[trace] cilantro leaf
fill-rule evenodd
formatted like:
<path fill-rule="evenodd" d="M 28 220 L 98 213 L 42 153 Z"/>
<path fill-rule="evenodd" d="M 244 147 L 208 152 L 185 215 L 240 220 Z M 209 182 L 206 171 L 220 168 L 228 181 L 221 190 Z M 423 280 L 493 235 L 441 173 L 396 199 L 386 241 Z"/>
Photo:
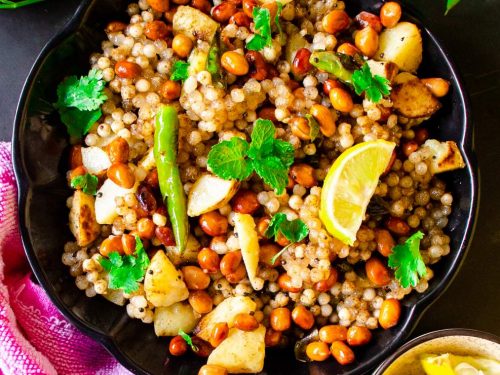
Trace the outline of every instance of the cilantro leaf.
<path fill-rule="evenodd" d="M 264 181 L 268 185 L 274 188 L 277 192 L 277 194 L 282 194 L 286 187 L 288 183 L 288 170 L 283 164 L 279 158 L 275 156 L 269 156 L 265 158 L 260 158 L 255 162 L 253 164 L 256 172 Z"/>
<path fill-rule="evenodd" d="M 309 135 L 311 139 L 311 141 L 313 141 L 318 137 L 320 130 L 320 126 L 316 119 L 310 114 L 306 114 L 305 117 L 307 119 L 310 129 L 310 133 Z"/>
<path fill-rule="evenodd" d="M 84 175 L 77 176 L 71 179 L 70 184 L 72 188 L 76 189 L 80 189 L 86 194 L 92 195 L 96 195 L 97 190 L 98 180 L 97 176 L 87 173 Z"/>
<path fill-rule="evenodd" d="M 249 177 L 253 169 L 251 160 L 246 159 L 248 149 L 249 147 L 248 142 L 238 137 L 234 137 L 228 141 L 223 141 L 213 146 L 212 147 L 208 155 L 207 163 L 214 174 L 224 179 L 234 179 L 243 180 Z"/>
<path fill-rule="evenodd" d="M 281 223 L 287 220 L 286 214 L 282 213 L 276 213 L 272 218 L 264 235 L 268 238 L 276 237 L 278 235 Z"/>
<path fill-rule="evenodd" d="M 286 166 L 287 170 L 294 162 L 294 153 L 295 151 L 293 147 L 289 142 L 277 139 L 272 142 L 272 154 L 279 158 L 285 168 Z"/>
<path fill-rule="evenodd" d="M 265 233 L 265 237 L 270 238 L 274 237 L 276 240 L 279 233 L 281 233 L 286 239 L 290 241 L 290 244 L 286 246 L 274 256 L 271 260 L 271 264 L 274 264 L 279 257 L 286 251 L 291 244 L 299 242 L 306 238 L 309 233 L 309 230 L 305 223 L 300 219 L 296 219 L 289 221 L 284 213 L 278 213 L 273 216 Z"/>
<path fill-rule="evenodd" d="M 457 5 L 461 0 L 447 0 L 446 7 L 445 15 L 447 15 L 449 11 Z"/>
<path fill-rule="evenodd" d="M 87 76 L 83 76 L 79 79 L 75 76 L 70 76 L 58 85 L 57 92 L 58 97 L 57 106 L 60 108 L 67 108 L 69 107 L 76 108 L 82 111 L 92 111 L 97 109 L 107 100 L 107 96 L 104 94 L 105 82 L 102 78 L 103 76 L 102 72 L 95 69 L 92 69 Z"/>
<path fill-rule="evenodd" d="M 281 223 L 280 228 L 281 233 L 290 241 L 293 243 L 301 241 L 308 236 L 309 230 L 306 225 L 301 219 L 295 219 L 291 221 L 285 221 Z"/>
<path fill-rule="evenodd" d="M 107 96 L 104 94 L 105 82 L 102 78 L 102 72 L 92 69 L 87 76 L 83 76 L 78 79 L 76 76 L 70 76 L 58 85 L 57 92 L 58 99 L 55 105 L 59 110 L 61 121 L 66 125 L 68 133 L 72 136 L 77 137 L 81 137 L 88 133 L 93 124 L 103 115 L 99 107 L 107 100 Z"/>
<path fill-rule="evenodd" d="M 255 33 L 253 37 L 249 41 L 246 46 L 248 50 L 253 50 L 257 51 L 262 49 L 266 46 L 271 46 L 272 42 L 270 12 L 268 9 L 255 6 L 253 10 L 254 29 Z"/>
<path fill-rule="evenodd" d="M 15 2 L 8 0 L 0 0 L 0 9 L 16 9 L 29 5 L 38 3 L 43 1 L 45 0 L 23 0 L 16 2 Z"/>
<path fill-rule="evenodd" d="M 411 286 L 415 287 L 419 281 L 419 276 L 422 277 L 427 274 L 425 263 L 424 263 L 419 249 L 420 241 L 425 235 L 419 230 L 407 239 L 404 244 L 399 244 L 394 247 L 388 259 L 388 265 L 395 270 L 395 275 L 401 286 L 404 288 Z"/>
<path fill-rule="evenodd" d="M 279 21 L 279 18 L 281 14 L 283 8 L 283 4 L 279 1 L 276 1 L 277 7 L 277 12 L 275 18 L 275 23 L 277 27 L 278 31 L 280 35 L 280 40 L 281 44 L 284 44 L 284 37 L 281 25 Z"/>
<path fill-rule="evenodd" d="M 136 246 L 134 255 L 126 255 L 122 256 L 117 252 L 111 252 L 108 258 L 101 258 L 100 261 L 101 266 L 108 272 L 109 279 L 108 286 L 111 289 L 123 289 L 125 293 L 131 293 L 137 290 L 139 286 L 138 283 L 143 280 L 146 270 L 149 265 L 149 259 L 140 238 L 136 235 Z"/>
<path fill-rule="evenodd" d="M 362 67 L 362 68 L 355 71 L 352 75 L 352 81 L 356 94 L 360 95 L 365 91 L 366 98 L 374 103 L 378 103 L 383 97 L 389 94 L 391 89 L 390 85 L 390 81 L 383 77 L 378 75 L 372 75 L 369 65 L 366 62 Z"/>
<path fill-rule="evenodd" d="M 102 115 L 101 109 L 97 109 L 92 111 L 83 111 L 76 108 L 65 108 L 59 110 L 61 120 L 65 125 L 69 134 L 75 137 L 82 137 L 87 134 L 90 129 L 92 125 L 96 123 Z"/>
<path fill-rule="evenodd" d="M 178 334 L 178 335 L 182 337 L 186 343 L 190 346 L 193 351 L 193 352 L 197 352 L 199 350 L 197 346 L 193 343 L 192 339 L 189 334 L 188 334 L 181 329 L 179 329 Z"/>
<path fill-rule="evenodd" d="M 177 60 L 172 67 L 170 79 L 174 81 L 176 81 L 180 80 L 185 81 L 189 76 L 188 67 L 189 69 L 189 63 L 185 62 L 181 60 Z"/>

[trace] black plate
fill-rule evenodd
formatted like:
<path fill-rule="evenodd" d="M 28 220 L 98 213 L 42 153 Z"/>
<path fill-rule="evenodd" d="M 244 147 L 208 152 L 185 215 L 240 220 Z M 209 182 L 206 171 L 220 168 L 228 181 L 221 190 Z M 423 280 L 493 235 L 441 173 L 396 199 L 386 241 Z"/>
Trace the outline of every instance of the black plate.
<path fill-rule="evenodd" d="M 25 85 L 17 111 L 13 140 L 14 165 L 18 184 L 20 225 L 25 250 L 35 275 L 61 313 L 81 331 L 103 344 L 125 367 L 138 374 L 196 374 L 203 361 L 195 357 L 167 358 L 168 339 L 156 337 L 151 326 L 129 318 L 124 308 L 116 306 L 100 297 L 89 299 L 76 287 L 61 259 L 64 243 L 72 238 L 67 225 L 68 211 L 64 202 L 71 192 L 66 183 L 68 140 L 66 133 L 51 105 L 56 99 L 56 86 L 66 75 L 86 73 L 89 69 L 88 58 L 91 52 L 100 50 L 100 41 L 105 38 L 104 27 L 109 20 L 126 19 L 125 8 L 127 1 L 109 0 L 85 0 L 65 29 L 46 46 L 34 65 Z M 452 252 L 434 267 L 435 276 L 425 294 L 412 294 L 404 300 L 400 323 L 393 329 L 375 332 L 373 342 L 365 348 L 355 349 L 357 361 L 354 365 L 341 367 L 332 360 L 326 363 L 306 365 L 295 361 L 291 350 L 267 352 L 264 374 L 312 374 L 316 375 L 339 374 L 362 374 L 372 369 L 407 339 L 424 311 L 449 285 L 465 256 L 472 234 L 478 199 L 477 170 L 472 148 L 472 128 L 469 104 L 456 68 L 440 44 L 428 29 L 421 25 L 424 41 L 424 62 L 419 72 L 421 76 L 436 76 L 448 78 L 452 83 L 450 94 L 443 101 L 444 106 L 427 124 L 432 136 L 446 140 L 453 140 L 458 143 L 466 163 L 466 168 L 443 175 L 455 198 L 454 207 L 447 230 L 450 235 Z M 377 11 L 381 5 L 380 1 L 362 0 L 350 0 L 347 11 L 352 15 L 361 9 Z M 405 7 L 406 13 L 414 14 L 411 10 Z"/>

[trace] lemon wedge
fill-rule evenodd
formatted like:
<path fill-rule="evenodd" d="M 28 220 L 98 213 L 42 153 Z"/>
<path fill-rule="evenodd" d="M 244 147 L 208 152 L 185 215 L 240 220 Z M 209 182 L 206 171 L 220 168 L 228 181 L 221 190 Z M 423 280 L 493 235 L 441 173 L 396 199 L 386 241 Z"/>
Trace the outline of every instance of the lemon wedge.
<path fill-rule="evenodd" d="M 352 245 L 356 238 L 356 234 L 363 220 L 369 202 L 376 189 L 380 176 L 385 170 L 389 163 L 396 144 L 383 140 L 377 140 L 361 143 L 348 149 L 337 158 L 331 167 L 325 179 L 321 197 L 320 217 L 326 228 L 332 235 L 346 244 Z"/>
<path fill-rule="evenodd" d="M 450 354 L 445 354 L 441 355 L 426 355 L 421 357 L 421 364 L 424 370 L 427 375 L 456 375 L 452 365 L 451 356 Z"/>

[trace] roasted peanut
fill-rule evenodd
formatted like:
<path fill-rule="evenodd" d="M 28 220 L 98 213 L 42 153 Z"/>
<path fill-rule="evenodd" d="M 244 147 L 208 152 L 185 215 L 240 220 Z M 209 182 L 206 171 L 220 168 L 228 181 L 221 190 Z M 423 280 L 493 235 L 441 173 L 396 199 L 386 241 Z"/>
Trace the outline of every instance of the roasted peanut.
<path fill-rule="evenodd" d="M 191 6 L 203 12 L 203 13 L 210 14 L 211 7 L 212 7 L 210 2 L 207 0 L 191 0 Z"/>
<path fill-rule="evenodd" d="M 207 314 L 212 310 L 213 306 L 213 301 L 210 295 L 204 290 L 194 290 L 189 293 L 188 301 L 191 306 L 196 313 L 201 314 Z"/>
<path fill-rule="evenodd" d="M 289 124 L 292 134 L 293 134 L 299 138 L 306 141 L 311 139 L 310 135 L 311 129 L 308 122 L 306 118 L 299 116 L 294 116 L 289 120 Z"/>
<path fill-rule="evenodd" d="M 314 286 L 315 290 L 319 291 L 320 292 L 325 292 L 329 290 L 336 283 L 338 279 L 338 271 L 333 266 L 330 270 L 330 274 L 328 278 L 326 280 L 322 280 L 315 283 Z"/>
<path fill-rule="evenodd" d="M 135 177 L 133 173 L 127 164 L 118 162 L 119 163 L 114 163 L 108 168 L 107 173 L 108 178 L 121 187 L 126 188 L 124 189 L 129 189 L 133 187 L 135 183 Z"/>
<path fill-rule="evenodd" d="M 280 247 L 275 244 L 271 243 L 269 243 L 260 246 L 259 259 L 259 261 L 269 267 L 276 267 L 280 265 L 279 257 L 273 264 L 272 261 L 273 257 L 280 251 Z"/>
<path fill-rule="evenodd" d="M 210 343 L 213 347 L 217 347 L 221 342 L 227 338 L 229 332 L 229 328 L 227 323 L 223 322 L 219 323 L 216 323 L 213 328 L 211 333 L 210 342 Z"/>
<path fill-rule="evenodd" d="M 359 346 L 368 344 L 371 341 L 372 335 L 369 329 L 363 326 L 350 326 L 347 332 L 347 341 L 349 345 L 354 346 Z"/>
<path fill-rule="evenodd" d="M 159 91 L 160 95 L 169 101 L 174 100 L 180 97 L 181 91 L 181 84 L 178 82 L 170 80 L 167 80 L 160 86 Z"/>
<path fill-rule="evenodd" d="M 203 270 L 208 273 L 215 273 L 219 270 L 220 260 L 219 255 L 213 250 L 209 248 L 205 247 L 200 250 L 197 256 L 198 263 Z"/>
<path fill-rule="evenodd" d="M 317 181 L 314 175 L 314 168 L 307 164 L 303 163 L 299 163 L 292 166 L 290 170 L 290 175 L 295 182 L 307 188 L 309 188 L 317 185 Z"/>
<path fill-rule="evenodd" d="M 201 268 L 194 266 L 184 266 L 181 270 L 183 274 L 186 285 L 190 290 L 204 290 L 209 286 L 210 282 L 210 278 L 207 274 L 203 272 Z"/>
<path fill-rule="evenodd" d="M 250 77 L 255 79 L 261 81 L 268 78 L 268 66 L 263 57 L 259 52 L 255 51 L 249 51 L 245 54 L 245 58 L 248 63 L 249 67 L 249 71 Z"/>
<path fill-rule="evenodd" d="M 228 227 L 228 219 L 217 211 L 213 211 L 206 213 L 202 214 L 199 219 L 199 223 L 202 230 L 207 234 L 211 236 L 219 236 L 227 233 Z"/>
<path fill-rule="evenodd" d="M 224 23 L 228 21 L 236 12 L 237 10 L 236 5 L 233 4 L 227 1 L 223 1 L 218 5 L 213 8 L 211 12 L 212 18 L 216 21 L 220 23 Z"/>
<path fill-rule="evenodd" d="M 198 373 L 198 375 L 228 375 L 228 371 L 223 367 L 216 365 L 203 365 L 200 369 Z"/>
<path fill-rule="evenodd" d="M 127 163 L 129 156 L 129 145 L 127 141 L 121 137 L 117 137 L 109 144 L 107 150 L 108 150 L 108 154 L 112 163 Z"/>
<path fill-rule="evenodd" d="M 251 23 L 252 19 L 246 15 L 244 11 L 239 11 L 231 16 L 229 20 L 229 23 L 236 24 L 237 26 L 250 28 Z"/>
<path fill-rule="evenodd" d="M 232 203 L 231 203 L 233 211 L 244 214 L 252 214 L 256 212 L 260 206 L 260 202 L 259 204 L 256 193 L 250 190 L 244 189 L 240 189 L 232 199 Z"/>
<path fill-rule="evenodd" d="M 141 68 L 138 64 L 124 60 L 120 61 L 118 61 L 115 66 L 115 72 L 118 77 L 123 78 L 127 78 L 131 79 L 135 78 L 140 75 L 142 69 Z"/>
<path fill-rule="evenodd" d="M 410 228 L 408 224 L 403 220 L 399 218 L 393 217 L 391 217 L 387 220 L 386 225 L 387 229 L 388 229 L 393 233 L 401 236 L 405 236 L 409 234 Z"/>
<path fill-rule="evenodd" d="M 80 145 L 76 145 L 71 147 L 70 154 L 70 169 L 74 169 L 83 165 L 82 156 L 81 152 L 82 146 Z"/>
<path fill-rule="evenodd" d="M 368 26 L 356 32 L 355 37 L 355 44 L 358 49 L 365 55 L 370 58 L 374 56 L 378 49 L 379 43 L 379 37 L 377 33 L 371 26 Z"/>
<path fill-rule="evenodd" d="M 301 305 L 297 305 L 293 310 L 291 315 L 293 320 L 295 324 L 302 328 L 302 329 L 307 330 L 311 329 L 314 324 L 315 321 L 314 316 L 311 311 L 308 310 L 305 306 Z"/>
<path fill-rule="evenodd" d="M 336 341 L 331 344 L 330 351 L 333 357 L 342 365 L 346 365 L 354 362 L 355 358 L 354 353 L 351 348 L 341 341 Z"/>
<path fill-rule="evenodd" d="M 372 258 L 368 259 L 365 265 L 365 269 L 368 279 L 377 286 L 381 287 L 389 284 L 391 277 L 388 269 L 380 259 L 372 257 Z"/>
<path fill-rule="evenodd" d="M 356 48 L 353 44 L 349 43 L 345 42 L 347 43 L 343 43 L 337 48 L 337 52 L 340 53 L 350 56 L 353 56 L 360 52 L 358 48 Z"/>
<path fill-rule="evenodd" d="M 387 257 L 391 254 L 392 250 L 395 245 L 395 242 L 392 236 L 388 230 L 382 229 L 377 229 L 375 233 L 375 238 L 377 245 L 377 249 L 381 255 Z"/>
<path fill-rule="evenodd" d="M 306 348 L 306 354 L 308 358 L 312 361 L 324 361 L 330 357 L 330 352 L 327 344 L 321 341 L 316 341 L 308 344 Z"/>
<path fill-rule="evenodd" d="M 383 302 L 380 311 L 379 318 L 379 322 L 382 328 L 388 329 L 394 326 L 398 323 L 401 313 L 401 306 L 399 301 L 395 299 L 388 299 Z"/>
<path fill-rule="evenodd" d="M 342 10 L 333 10 L 323 17 L 322 22 L 323 29 L 328 33 L 333 34 L 346 29 L 349 27 L 350 21 L 348 14 Z"/>
<path fill-rule="evenodd" d="M 99 253 L 103 256 L 108 257 L 110 253 L 114 252 L 118 252 L 119 254 L 123 254 L 124 252 L 121 236 L 110 236 L 104 240 L 99 247 Z"/>
<path fill-rule="evenodd" d="M 427 88 L 431 91 L 433 95 L 439 98 L 440 97 L 444 97 L 449 92 L 450 82 L 441 78 L 424 78 L 426 79 L 421 79 L 421 82 L 423 82 Z"/>
<path fill-rule="evenodd" d="M 259 327 L 259 323 L 254 316 L 247 313 L 240 313 L 235 316 L 233 324 L 234 324 L 234 327 L 243 331 L 252 331 L 258 328 Z"/>
<path fill-rule="evenodd" d="M 322 105 L 318 104 L 314 104 L 310 109 L 310 113 L 318 122 L 320 126 L 320 130 L 323 135 L 327 137 L 331 137 L 335 133 L 336 127 L 335 121 L 333 116 L 329 109 Z"/>
<path fill-rule="evenodd" d="M 327 325 L 322 327 L 319 331 L 319 339 L 324 342 L 330 344 L 336 341 L 345 341 L 347 338 L 347 328 L 343 326 L 337 325 Z"/>
<path fill-rule="evenodd" d="M 124 23 L 119 21 L 113 21 L 107 24 L 106 29 L 105 28 L 106 33 L 111 33 L 120 32 L 126 29 L 127 25 L 127 24 Z"/>
<path fill-rule="evenodd" d="M 380 8 L 380 17 L 382 25 L 388 28 L 394 27 L 398 23 L 400 19 L 402 14 L 402 10 L 400 5 L 396 2 L 387 2 Z"/>
<path fill-rule="evenodd" d="M 188 347 L 186 341 L 180 336 L 176 336 L 171 339 L 171 340 L 169 344 L 169 353 L 175 356 L 180 356 L 184 355 L 187 351 Z"/>
<path fill-rule="evenodd" d="M 303 75 L 307 73 L 312 69 L 312 65 L 309 60 L 311 55 L 311 51 L 306 48 L 300 48 L 296 53 L 292 63 L 291 71 L 296 75 L 299 76 Z"/>
<path fill-rule="evenodd" d="M 155 21 L 148 22 L 145 27 L 144 30 L 144 34 L 150 39 L 155 40 L 164 39 L 168 35 L 170 31 L 166 24 L 162 21 L 158 20 L 153 20 Z"/>
<path fill-rule="evenodd" d="M 242 7 L 245 14 L 249 17 L 253 19 L 253 8 L 258 5 L 256 0 L 243 0 L 242 3 Z"/>
<path fill-rule="evenodd" d="M 291 324 L 291 314 L 289 309 L 285 307 L 282 307 L 272 310 L 269 319 L 270 324 L 273 330 L 278 331 L 285 331 L 290 328 Z"/>
<path fill-rule="evenodd" d="M 355 18 L 356 23 L 359 29 L 360 28 L 361 29 L 369 26 L 373 28 L 379 34 L 382 30 L 382 24 L 379 16 L 376 15 L 365 11 L 360 12 Z"/>
<path fill-rule="evenodd" d="M 239 76 L 246 75 L 249 70 L 249 65 L 247 61 L 244 56 L 236 52 L 232 51 L 228 51 L 223 54 L 221 58 L 221 64 L 224 69 L 230 73 Z"/>
<path fill-rule="evenodd" d="M 173 38 L 172 43 L 172 48 L 177 55 L 182 58 L 186 58 L 190 54 L 193 47 L 193 43 L 191 39 L 185 35 L 183 34 L 178 34 Z"/>
<path fill-rule="evenodd" d="M 294 293 L 298 293 L 303 288 L 298 287 L 294 287 L 292 284 L 292 280 L 290 276 L 286 273 L 284 273 L 279 276 L 278 280 L 278 284 L 280 288 L 288 292 Z"/>
<path fill-rule="evenodd" d="M 354 106 L 351 94 L 345 90 L 341 88 L 334 88 L 330 90 L 329 98 L 332 104 L 333 108 L 339 111 L 344 113 L 349 112 L 353 109 Z"/>
<path fill-rule="evenodd" d="M 166 226 L 162 226 L 164 227 L 156 227 L 155 231 L 155 235 L 161 243 L 165 246 L 175 246 L 175 238 L 173 234 L 172 229 Z"/>

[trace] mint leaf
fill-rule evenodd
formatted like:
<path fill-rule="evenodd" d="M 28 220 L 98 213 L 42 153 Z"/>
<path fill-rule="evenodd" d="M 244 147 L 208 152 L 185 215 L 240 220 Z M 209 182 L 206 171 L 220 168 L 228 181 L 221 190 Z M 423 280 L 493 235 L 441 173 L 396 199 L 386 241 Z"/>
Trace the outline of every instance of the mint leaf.
<path fill-rule="evenodd" d="M 253 9 L 253 14 L 254 28 L 255 34 L 246 46 L 248 50 L 255 50 L 257 51 L 262 49 L 266 46 L 272 46 L 271 23 L 270 16 L 270 12 L 268 9 L 255 6 Z"/>
<path fill-rule="evenodd" d="M 352 75 L 352 81 L 356 94 L 360 95 L 365 91 L 366 98 L 374 103 L 378 103 L 384 96 L 389 94 L 391 89 L 390 85 L 390 81 L 383 77 L 378 75 L 372 76 L 372 74 L 368 63 L 365 63 L 362 68 L 355 71 Z"/>
<path fill-rule="evenodd" d="M 415 287 L 419 281 L 419 276 L 422 277 L 426 275 L 427 271 L 420 252 L 420 241 L 425 235 L 419 230 L 407 239 L 404 244 L 399 244 L 394 247 L 388 259 L 388 265 L 395 270 L 395 277 L 403 288 L 411 286 Z"/>
<path fill-rule="evenodd" d="M 252 146 L 256 148 L 261 148 L 265 140 L 274 139 L 275 133 L 275 126 L 271 120 L 263 119 L 259 119 L 256 120 L 251 134 Z"/>
<path fill-rule="evenodd" d="M 98 180 L 97 176 L 87 173 L 85 175 L 75 176 L 70 182 L 71 187 L 75 189 L 80 189 L 86 194 L 92 195 L 96 195 L 97 190 Z"/>
<path fill-rule="evenodd" d="M 93 125 L 99 120 L 102 115 L 101 109 L 97 109 L 92 111 L 83 111 L 76 108 L 64 108 L 59 110 L 61 120 L 65 125 L 69 134 L 72 136 L 80 138 L 87 134 Z"/>
<path fill-rule="evenodd" d="M 189 67 L 189 63 L 179 60 L 174 63 L 171 72 L 170 80 L 177 81 L 181 80 L 184 81 L 189 77 L 188 69 Z"/>
<path fill-rule="evenodd" d="M 294 150 L 292 145 L 286 141 L 274 139 L 275 129 L 273 123 L 269 120 L 258 119 L 255 123 L 251 136 L 252 141 L 250 145 L 244 140 L 234 137 L 229 141 L 225 141 L 213 146 L 208 155 L 208 159 L 207 163 L 214 174 L 224 179 L 235 179 L 242 180 L 249 177 L 254 169 L 264 182 L 281 193 L 288 184 L 288 171 L 294 160 Z"/>
<path fill-rule="evenodd" d="M 264 181 L 268 185 L 277 191 L 277 194 L 282 194 L 288 184 L 288 168 L 286 168 L 278 157 L 274 156 L 268 156 L 268 157 L 255 160 L 253 164 L 256 172 Z"/>
<path fill-rule="evenodd" d="M 249 147 L 248 142 L 238 137 L 234 137 L 229 141 L 223 141 L 213 146 L 212 147 L 208 155 L 207 163 L 214 174 L 226 180 L 231 179 L 243 180 L 249 177 L 253 170 L 252 163 L 247 157 L 247 152 Z"/>
<path fill-rule="evenodd" d="M 136 235 L 136 249 L 134 255 L 126 255 L 122 256 L 117 252 L 110 253 L 108 258 L 104 257 L 100 259 L 100 264 L 108 273 L 108 287 L 111 289 L 123 289 L 125 293 L 131 293 L 137 290 L 139 287 L 138 283 L 143 280 L 146 270 L 149 265 L 149 259 L 140 238 Z"/>
<path fill-rule="evenodd" d="M 62 108 L 66 108 L 71 107 L 76 108 L 82 111 L 92 111 L 97 109 L 107 100 L 107 96 L 104 94 L 105 82 L 102 78 L 102 72 L 95 69 L 92 69 L 87 76 L 83 76 L 79 79 L 75 76 L 71 76 L 66 79 L 58 86 L 57 91 L 58 98 L 57 107 Z"/>

